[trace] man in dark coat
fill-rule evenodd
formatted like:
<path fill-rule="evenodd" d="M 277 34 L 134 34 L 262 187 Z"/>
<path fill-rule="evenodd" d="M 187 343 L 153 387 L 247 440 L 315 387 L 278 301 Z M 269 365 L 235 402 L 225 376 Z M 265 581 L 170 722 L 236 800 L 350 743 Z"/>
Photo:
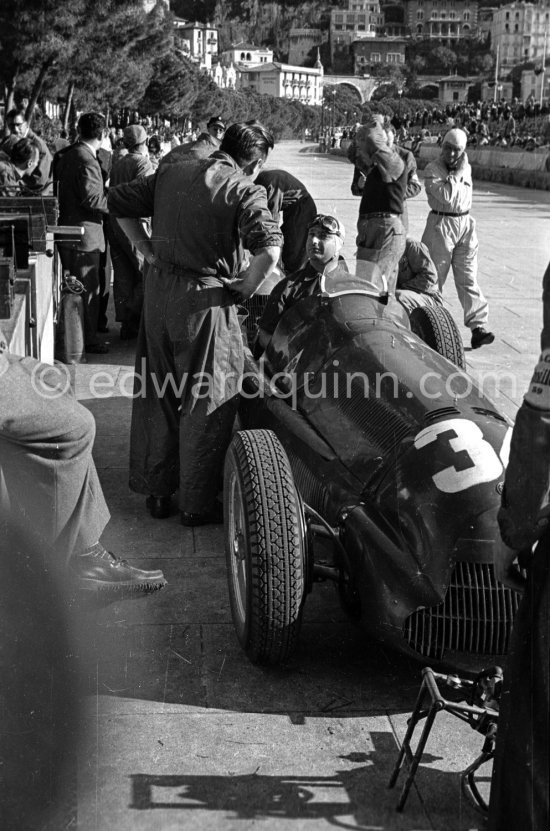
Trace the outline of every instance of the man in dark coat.
<path fill-rule="evenodd" d="M 501 581 L 513 588 L 522 588 L 512 563 L 519 551 L 527 558 L 527 578 L 522 599 L 514 621 L 511 645 L 505 667 L 489 812 L 489 831 L 516 829 L 523 831 L 539 831 L 550 826 L 550 570 L 550 264 L 543 280 L 543 328 L 541 336 L 541 354 L 528 391 L 518 411 L 511 441 L 510 453 L 498 519 L 504 545 L 495 560 L 495 570 Z"/>
<path fill-rule="evenodd" d="M 6 122 L 11 134 L 0 144 L 0 148 L 11 156 L 11 148 L 22 138 L 32 139 L 39 149 L 39 162 L 32 172 L 25 176 L 25 186 L 36 195 L 47 195 L 53 193 L 52 176 L 52 156 L 45 142 L 31 130 L 27 121 L 24 108 L 16 108 L 9 111 L 6 116 Z"/>
<path fill-rule="evenodd" d="M 115 218 L 111 218 L 106 222 L 113 270 L 113 286 L 116 320 L 121 322 L 120 336 L 123 341 L 137 337 L 143 302 L 143 256 L 131 245 Z M 150 175 L 155 172 L 147 151 L 147 133 L 141 125 L 129 125 L 124 130 L 123 137 L 128 153 L 114 162 L 111 172 L 110 183 L 111 187 Z"/>
<path fill-rule="evenodd" d="M 81 115 L 78 124 L 79 139 L 76 143 L 57 152 L 54 162 L 54 176 L 58 184 L 59 210 L 59 225 L 81 225 L 85 233 L 78 242 L 65 242 L 58 245 L 63 269 L 68 271 L 84 284 L 85 290 L 84 315 L 84 329 L 85 351 L 91 353 L 108 353 L 108 347 L 99 342 L 97 333 L 98 327 L 100 282 L 99 274 L 101 253 L 105 251 L 105 243 L 102 220 L 107 213 L 107 202 L 102 171 L 96 154 L 101 144 L 105 122 L 104 117 L 98 113 L 91 112 Z"/>
<path fill-rule="evenodd" d="M 268 209 L 265 191 L 253 182 L 274 143 L 271 134 L 259 124 L 233 124 L 225 134 L 220 150 L 208 159 L 160 167 L 154 176 L 109 189 L 109 209 L 150 264 L 144 289 L 144 307 L 137 347 L 130 458 L 130 488 L 149 495 L 146 504 L 153 517 L 162 518 L 170 514 L 171 496 L 179 488 L 180 521 L 187 526 L 221 520 L 216 498 L 234 420 L 243 366 L 243 341 L 235 307 L 240 297 L 250 297 L 274 268 L 279 258 L 282 236 Z M 148 239 L 137 218 L 151 215 L 153 236 Z M 244 275 L 244 247 L 254 255 Z"/>
<path fill-rule="evenodd" d="M 309 226 L 317 214 L 317 207 L 306 187 L 299 179 L 284 170 L 272 169 L 262 171 L 256 179 L 256 183 L 266 188 L 269 208 L 274 218 L 278 223 L 282 217 L 281 229 L 284 239 L 281 258 L 285 272 L 291 274 L 304 266 L 307 260 L 306 247 Z"/>

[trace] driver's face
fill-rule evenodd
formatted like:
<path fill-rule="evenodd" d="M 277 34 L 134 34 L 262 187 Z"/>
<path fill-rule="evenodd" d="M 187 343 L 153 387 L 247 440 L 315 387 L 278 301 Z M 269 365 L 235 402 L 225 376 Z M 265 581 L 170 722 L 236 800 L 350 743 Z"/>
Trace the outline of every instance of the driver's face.
<path fill-rule="evenodd" d="M 306 247 L 306 252 L 309 260 L 315 265 L 323 266 L 337 257 L 341 247 L 341 240 L 336 234 L 332 234 L 320 228 L 315 227 L 309 230 Z"/>
<path fill-rule="evenodd" d="M 465 151 L 464 147 L 457 143 L 445 141 L 442 146 L 442 154 L 443 160 L 447 167 L 450 169 L 454 168 L 458 163 Z"/>

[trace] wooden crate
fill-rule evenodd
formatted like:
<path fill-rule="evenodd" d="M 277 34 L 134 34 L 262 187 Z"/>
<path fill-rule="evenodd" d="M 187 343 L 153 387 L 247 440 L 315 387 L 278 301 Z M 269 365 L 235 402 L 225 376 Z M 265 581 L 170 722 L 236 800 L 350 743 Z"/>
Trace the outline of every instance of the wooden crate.
<path fill-rule="evenodd" d="M 57 225 L 59 213 L 57 197 L 52 196 L 23 196 L 19 197 L 0 197 L 0 214 L 12 213 L 20 215 L 25 214 L 29 217 L 29 231 L 30 235 L 29 246 L 32 251 L 41 252 L 46 251 L 46 227 Z"/>
<path fill-rule="evenodd" d="M 14 301 L 15 268 L 13 258 L 9 257 L 0 257 L 0 319 L 5 320 L 10 319 L 13 313 Z"/>

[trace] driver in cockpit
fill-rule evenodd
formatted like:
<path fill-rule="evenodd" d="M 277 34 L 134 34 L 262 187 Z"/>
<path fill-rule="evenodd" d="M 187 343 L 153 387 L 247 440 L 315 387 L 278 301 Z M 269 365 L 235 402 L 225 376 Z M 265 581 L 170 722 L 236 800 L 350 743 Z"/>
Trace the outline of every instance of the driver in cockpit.
<path fill-rule="evenodd" d="M 285 311 L 300 300 L 320 293 L 321 276 L 339 269 L 347 273 L 348 269 L 340 255 L 345 238 L 345 229 L 341 221 L 333 216 L 318 214 L 309 226 L 306 247 L 308 261 L 304 268 L 293 273 L 276 285 L 269 297 L 266 307 L 260 320 L 255 352 L 260 352 L 264 350 Z"/>

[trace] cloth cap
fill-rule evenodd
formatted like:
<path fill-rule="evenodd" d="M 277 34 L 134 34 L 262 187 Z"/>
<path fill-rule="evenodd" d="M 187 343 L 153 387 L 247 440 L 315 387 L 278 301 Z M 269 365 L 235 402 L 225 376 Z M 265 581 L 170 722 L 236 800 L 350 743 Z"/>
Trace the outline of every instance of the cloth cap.
<path fill-rule="evenodd" d="M 147 134 L 142 125 L 128 125 L 123 132 L 123 143 L 127 148 L 131 148 L 137 145 L 142 144 L 147 142 Z"/>
<path fill-rule="evenodd" d="M 443 139 L 443 144 L 448 142 L 458 147 L 463 150 L 465 150 L 467 145 L 467 135 L 462 129 L 458 128 L 453 128 L 446 133 Z"/>
<path fill-rule="evenodd" d="M 225 130 L 225 124 L 223 120 L 220 116 L 212 116 L 207 123 L 207 127 L 216 126 L 218 126 Z"/>
<path fill-rule="evenodd" d="M 345 229 L 343 224 L 340 220 L 333 216 L 321 214 L 318 214 L 308 227 L 308 231 L 314 228 L 321 230 L 326 234 L 332 234 L 340 237 L 340 239 L 345 240 Z"/>

